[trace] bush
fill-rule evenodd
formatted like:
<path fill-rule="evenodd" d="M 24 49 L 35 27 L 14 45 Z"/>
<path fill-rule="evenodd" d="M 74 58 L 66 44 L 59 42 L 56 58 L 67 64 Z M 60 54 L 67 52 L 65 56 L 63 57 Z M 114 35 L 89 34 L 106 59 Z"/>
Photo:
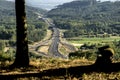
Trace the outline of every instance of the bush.
<path fill-rule="evenodd" d="M 94 57 L 94 52 L 90 51 L 84 51 L 86 52 L 78 51 L 76 52 L 74 52 L 69 54 L 69 58 L 81 58 L 90 59 L 94 59 L 94 58 L 93 55 Z"/>
<path fill-rule="evenodd" d="M 6 61 L 6 60 L 10 61 L 14 60 L 15 56 L 15 50 L 14 49 L 10 49 L 6 52 L 1 52 L 0 55 L 0 61 Z"/>

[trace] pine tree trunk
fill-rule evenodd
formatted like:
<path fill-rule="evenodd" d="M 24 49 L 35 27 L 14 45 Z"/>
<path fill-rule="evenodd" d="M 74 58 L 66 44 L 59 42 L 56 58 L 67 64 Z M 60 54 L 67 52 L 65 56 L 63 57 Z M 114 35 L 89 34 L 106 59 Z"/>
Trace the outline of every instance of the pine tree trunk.
<path fill-rule="evenodd" d="M 16 41 L 17 46 L 15 47 L 17 47 L 16 52 L 16 58 L 13 64 L 15 67 L 25 67 L 29 65 L 29 61 L 28 50 L 28 46 L 27 31 L 26 17 L 25 6 L 25 0 L 15 0 L 15 4 L 16 14 L 16 25 L 17 39 L 17 43 Z"/>

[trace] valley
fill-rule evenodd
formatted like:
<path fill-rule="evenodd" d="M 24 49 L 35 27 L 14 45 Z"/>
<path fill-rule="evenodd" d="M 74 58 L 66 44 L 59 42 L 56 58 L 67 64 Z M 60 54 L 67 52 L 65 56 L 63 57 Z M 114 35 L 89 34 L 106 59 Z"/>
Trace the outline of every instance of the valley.
<path fill-rule="evenodd" d="M 32 52 L 38 55 L 39 56 L 47 57 L 51 58 L 49 57 L 54 58 L 60 58 L 67 59 L 69 54 L 68 53 L 68 51 L 70 52 L 75 52 L 76 50 L 76 49 L 73 45 L 69 44 L 71 43 L 63 42 L 60 34 L 60 30 L 59 29 L 55 27 L 54 23 L 50 22 L 48 22 L 50 21 L 46 18 L 43 19 L 47 21 L 44 21 L 51 27 L 53 28 L 49 29 L 53 32 L 48 36 L 46 37 L 50 37 L 49 38 L 45 40 L 44 38 L 43 40 L 39 42 L 35 42 L 34 44 L 29 45 L 29 49 L 31 53 Z M 61 46 L 65 48 L 65 49 L 69 50 L 65 52 L 64 51 L 64 55 L 61 50 L 61 52 L 59 51 L 61 47 L 59 47 L 59 45 L 63 45 Z M 66 46 L 68 47 L 65 47 Z"/>
<path fill-rule="evenodd" d="M 114 2 L 108 1 L 103 2 L 96 0 L 77 0 L 62 4 L 55 7 L 55 8 L 48 11 L 40 8 L 33 7 L 30 5 L 22 5 L 26 8 L 27 28 L 23 25 L 25 29 L 27 34 L 25 39 L 20 42 L 26 41 L 26 46 L 24 49 L 21 45 L 16 47 L 16 42 L 23 37 L 21 36 L 16 36 L 17 32 L 21 32 L 23 30 L 18 30 L 16 21 L 15 8 L 15 3 L 3 0 L 0 0 L 0 80 L 120 80 L 120 37 L 120 1 L 112 1 Z M 15 62 L 19 65 L 17 66 L 12 64 Z M 15 55 L 20 52 L 19 56 Z M 17 37 L 21 37 L 16 40 Z M 19 48 L 21 50 L 16 50 Z M 27 57 L 24 55 L 27 54 Z M 106 55 L 109 54 L 111 55 Z"/>

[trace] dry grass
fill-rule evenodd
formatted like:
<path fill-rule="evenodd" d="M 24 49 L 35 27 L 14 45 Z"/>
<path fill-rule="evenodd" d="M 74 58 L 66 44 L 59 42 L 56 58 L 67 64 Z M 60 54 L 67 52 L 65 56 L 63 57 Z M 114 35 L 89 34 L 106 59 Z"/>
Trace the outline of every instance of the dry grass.
<path fill-rule="evenodd" d="M 79 47 L 83 45 L 83 44 L 72 43 L 72 45 L 77 46 L 75 47 Z"/>
<path fill-rule="evenodd" d="M 30 64 L 35 66 L 39 69 L 44 70 L 51 69 L 62 68 L 66 68 L 74 66 L 78 66 L 82 65 L 80 66 L 85 65 L 93 64 L 95 62 L 93 61 L 89 61 L 85 59 L 81 60 L 77 59 L 73 60 L 68 60 L 64 59 L 66 60 L 60 59 L 46 59 L 48 60 L 44 59 L 40 60 L 42 59 L 38 60 L 32 61 L 31 62 Z"/>
<path fill-rule="evenodd" d="M 82 79 L 85 80 L 120 80 L 120 72 L 116 72 L 108 73 L 101 73 L 103 72 L 99 73 L 93 72 L 94 73 L 87 74 L 83 74 Z"/>
<path fill-rule="evenodd" d="M 16 74 L 23 73 L 27 72 L 25 73 L 30 72 L 28 73 L 33 72 L 41 72 L 45 70 L 56 69 L 62 68 L 66 68 L 78 66 L 82 66 L 94 64 L 94 61 L 89 61 L 85 59 L 77 59 L 71 60 L 55 59 L 36 59 L 38 60 L 33 59 L 30 61 L 30 65 L 34 66 L 26 69 L 27 68 L 25 68 L 10 70 L 0 70 L 1 73 L 5 73 L 9 74 L 7 73 Z M 29 77 L 14 79 L 17 80 L 66 80 L 64 79 L 69 80 L 120 80 L 120 73 L 119 71 L 117 72 L 113 72 L 107 73 L 99 72 L 83 73 L 81 76 L 77 77 L 67 74 L 67 75 L 66 79 L 65 77 L 55 77 L 53 76 L 54 77 L 49 77 L 45 76 L 40 79 L 41 78 L 35 77 Z M 5 62 L 0 64 L 0 65 L 4 64 L 5 66 L 8 65 L 9 65 L 13 62 L 9 62 L 7 61 Z"/>
<path fill-rule="evenodd" d="M 48 53 L 49 46 L 43 46 L 39 47 L 38 51 L 46 53 Z"/>
<path fill-rule="evenodd" d="M 74 52 L 76 51 L 71 50 L 69 47 L 64 44 L 59 43 L 59 49 L 58 49 L 61 54 L 68 55 L 68 53 Z M 77 48 L 76 49 L 77 51 Z"/>
<path fill-rule="evenodd" d="M 66 47 L 65 49 L 65 45 L 64 47 L 60 42 L 59 44 L 59 52 L 62 54 L 70 53 L 70 52 Z"/>
<path fill-rule="evenodd" d="M 31 59 L 30 62 L 31 67 L 32 66 L 34 66 L 26 69 L 23 69 L 25 70 L 28 71 L 41 71 L 51 69 L 62 68 L 66 68 L 74 66 L 79 66 L 92 64 L 95 62 L 93 61 L 89 61 L 84 59 L 82 60 L 77 59 L 73 60 L 59 59 L 60 58 L 56 59 L 36 59 L 38 60 L 34 59 Z M 10 65 L 14 62 L 12 61 L 8 62 L 10 61 L 6 61 L 4 62 L 0 62 L 0 67 L 5 67 Z M 5 72 L 6 74 L 7 70 L 4 70 L 0 69 L 0 73 L 4 73 Z M 22 68 L 21 70 L 19 69 L 17 69 L 17 72 L 22 72 L 23 70 Z M 16 73 L 16 69 L 12 71 L 12 70 L 9 72 L 14 72 L 15 71 Z"/>
<path fill-rule="evenodd" d="M 43 40 L 44 41 L 45 40 L 49 40 L 50 39 L 52 35 L 52 31 L 51 30 L 47 30 L 47 34 Z"/>

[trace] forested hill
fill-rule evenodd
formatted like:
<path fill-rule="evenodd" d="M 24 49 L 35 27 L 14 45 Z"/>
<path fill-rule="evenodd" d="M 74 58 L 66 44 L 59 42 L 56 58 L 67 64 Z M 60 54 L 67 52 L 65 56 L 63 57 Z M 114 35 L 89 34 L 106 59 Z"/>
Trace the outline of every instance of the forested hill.
<path fill-rule="evenodd" d="M 64 5 L 59 5 L 57 8 L 50 11 L 49 10 L 48 16 L 52 17 L 53 15 L 53 17 L 58 16 L 56 17 L 60 16 L 64 18 L 69 17 L 75 18 L 76 20 L 76 18 L 80 19 L 82 18 L 86 20 L 91 19 L 95 19 L 95 18 L 99 19 L 99 15 L 100 17 L 109 16 L 114 15 L 111 17 L 116 17 L 120 15 L 119 12 L 120 14 L 120 2 L 116 1 L 118 2 L 108 2 L 110 1 L 104 2 L 98 2 L 94 0 L 86 0 L 82 1 L 75 1 L 68 3 L 62 4 Z"/>
<path fill-rule="evenodd" d="M 15 16 L 15 3 L 10 1 L 8 1 L 0 0 L 0 15 L 5 16 Z M 26 5 L 26 9 L 27 15 L 33 14 L 35 14 L 32 12 L 38 12 L 42 14 L 46 12 L 45 10 L 38 8 L 36 8 L 29 6 Z M 29 13 L 30 11 L 30 14 Z"/>
<path fill-rule="evenodd" d="M 15 3 L 13 2 L 2 0 L 0 0 L 0 41 L 3 40 L 10 40 L 15 41 L 16 37 L 16 27 L 15 23 L 16 25 L 15 9 Z M 28 35 L 29 33 L 28 37 L 30 41 L 38 41 L 42 39 L 45 35 L 47 30 L 46 31 L 47 27 L 47 26 L 45 22 L 41 20 L 38 19 L 38 14 L 36 13 L 43 14 L 46 12 L 46 11 L 42 9 L 36 8 L 29 6 L 26 5 L 26 10 L 28 29 Z M 38 37 L 39 36 L 41 37 Z"/>
<path fill-rule="evenodd" d="M 59 28 L 67 29 L 70 31 L 66 32 L 65 33 L 65 37 L 71 37 L 78 36 L 82 34 L 99 34 L 103 33 L 114 34 L 112 33 L 119 34 L 120 32 L 120 1 L 112 2 L 108 1 L 104 2 L 100 2 L 95 0 L 79 0 L 64 4 L 63 5 L 59 5 L 57 8 L 53 9 L 47 13 L 48 17 L 50 17 L 54 19 L 55 23 Z"/>

